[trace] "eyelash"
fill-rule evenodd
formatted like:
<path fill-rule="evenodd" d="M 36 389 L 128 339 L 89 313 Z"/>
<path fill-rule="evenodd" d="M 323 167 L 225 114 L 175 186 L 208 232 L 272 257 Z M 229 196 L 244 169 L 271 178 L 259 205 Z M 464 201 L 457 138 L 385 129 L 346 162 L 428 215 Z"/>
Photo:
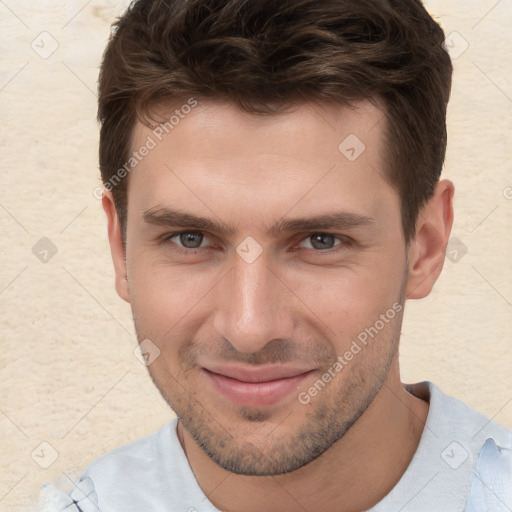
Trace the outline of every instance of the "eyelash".
<path fill-rule="evenodd" d="M 331 236 L 340 242 L 332 248 L 323 250 L 317 249 L 311 249 L 307 248 L 306 250 L 319 254 L 331 254 L 345 249 L 353 245 L 353 240 L 346 236 L 342 235 L 337 235 L 332 233 L 319 231 L 317 232 L 311 232 L 301 239 L 299 242 L 300 243 L 308 239 L 314 235 L 324 235 Z M 204 233 L 205 232 L 188 230 L 165 234 L 162 240 L 162 244 L 173 246 L 172 250 L 185 255 L 196 255 L 200 250 L 207 249 L 202 247 L 189 249 L 181 246 L 171 241 L 171 239 L 183 234 L 201 234 L 204 236 L 209 236 Z M 294 249 L 294 252 L 298 249 Z"/>

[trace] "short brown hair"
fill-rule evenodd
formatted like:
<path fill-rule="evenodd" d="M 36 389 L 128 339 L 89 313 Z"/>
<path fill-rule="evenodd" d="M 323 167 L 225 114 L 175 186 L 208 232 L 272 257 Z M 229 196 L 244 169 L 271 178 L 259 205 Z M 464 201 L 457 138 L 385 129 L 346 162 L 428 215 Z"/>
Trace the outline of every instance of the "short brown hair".
<path fill-rule="evenodd" d="M 103 183 L 107 185 L 129 158 L 132 133 L 136 120 L 144 120 L 151 108 L 176 99 L 190 97 L 227 99 L 251 114 L 276 114 L 302 99 L 348 104 L 365 99 L 383 104 L 386 115 L 386 175 L 400 195 L 403 233 L 407 242 L 414 237 L 419 210 L 432 194 L 441 172 L 446 150 L 446 109 L 451 87 L 452 65 L 444 46 L 444 33 L 418 0 L 139 0 L 132 3 L 124 15 L 113 25 L 113 32 L 104 54 L 100 72 L 98 118 L 101 123 L 99 159 Z M 125 239 L 127 203 L 127 179 L 111 188 Z"/>

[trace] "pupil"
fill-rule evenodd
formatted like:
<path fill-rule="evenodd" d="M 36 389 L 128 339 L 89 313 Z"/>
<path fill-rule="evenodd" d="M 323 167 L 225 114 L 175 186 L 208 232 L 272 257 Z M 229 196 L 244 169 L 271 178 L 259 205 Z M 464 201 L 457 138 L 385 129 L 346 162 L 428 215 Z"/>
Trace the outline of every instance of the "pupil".
<path fill-rule="evenodd" d="M 180 237 L 180 241 L 183 245 L 184 247 L 191 248 L 195 248 L 199 247 L 202 241 L 203 235 L 198 233 L 183 233 Z"/>
<path fill-rule="evenodd" d="M 319 234 L 315 235 L 312 235 L 311 240 L 312 240 L 312 244 L 315 248 L 320 249 L 332 248 L 334 242 L 334 238 L 332 235 L 324 234 Z"/>

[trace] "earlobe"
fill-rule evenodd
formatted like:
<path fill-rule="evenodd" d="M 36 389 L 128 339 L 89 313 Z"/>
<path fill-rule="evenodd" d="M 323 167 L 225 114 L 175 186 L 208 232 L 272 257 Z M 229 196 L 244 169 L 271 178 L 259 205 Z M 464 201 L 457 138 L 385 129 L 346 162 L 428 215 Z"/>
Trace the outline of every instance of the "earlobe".
<path fill-rule="evenodd" d="M 408 277 L 406 295 L 408 299 L 417 299 L 426 297 L 431 291 L 442 270 L 444 262 L 446 249 L 450 235 L 453 222 L 453 202 L 454 188 L 453 183 L 448 180 L 442 180 L 437 184 L 433 195 L 421 210 L 418 218 L 415 239 L 411 241 L 408 251 Z"/>
<path fill-rule="evenodd" d="M 130 302 L 129 289 L 127 278 L 126 256 L 122 241 L 122 231 L 113 197 L 110 191 L 105 191 L 102 201 L 103 208 L 107 217 L 109 242 L 115 271 L 115 285 L 118 295 L 125 301 Z"/>

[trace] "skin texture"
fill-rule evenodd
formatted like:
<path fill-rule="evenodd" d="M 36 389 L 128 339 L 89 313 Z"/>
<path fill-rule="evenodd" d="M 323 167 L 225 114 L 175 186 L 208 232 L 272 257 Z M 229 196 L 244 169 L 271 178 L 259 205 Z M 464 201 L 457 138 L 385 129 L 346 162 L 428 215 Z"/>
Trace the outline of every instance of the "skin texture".
<path fill-rule="evenodd" d="M 382 143 L 385 118 L 378 108 L 363 101 L 353 108 L 337 105 L 301 104 L 288 113 L 270 117 L 252 116 L 227 103 L 210 100 L 202 102 L 146 155 L 129 176 L 126 254 L 121 243 L 121 231 L 110 192 L 103 197 L 119 296 L 131 304 L 138 341 L 149 339 L 161 353 L 148 367 L 152 380 L 179 417 L 179 437 L 201 488 L 219 509 L 229 511 L 282 511 L 335 509 L 348 512 L 370 508 L 389 492 L 406 469 L 420 440 L 429 405 L 406 392 L 399 379 L 398 347 L 404 300 L 427 296 L 441 271 L 453 219 L 453 185 L 445 180 L 438 184 L 434 195 L 419 214 L 416 238 L 407 246 L 401 228 L 399 195 L 385 178 Z M 271 405 L 239 405 L 219 392 L 204 369 L 226 364 L 240 368 L 260 368 L 278 365 L 309 373 L 285 396 Z M 147 222 L 149 212 L 158 217 L 166 207 L 230 226 L 231 231 L 200 230 L 194 222 L 184 227 Z M 349 221 L 337 228 L 321 226 L 270 232 L 268 228 L 283 220 L 311 217 L 341 211 Z M 351 347 L 355 339 L 392 309 L 395 313 L 364 346 L 336 372 L 334 365 Z M 352 162 L 337 147 L 353 133 L 364 143 L 365 151 Z M 142 146 L 153 131 L 139 122 L 133 133 L 132 149 Z M 307 391 L 330 369 L 333 376 L 317 393 Z M 251 263 L 241 256 L 240 247 L 261 252 Z M 197 234 L 189 239 L 172 234 L 185 231 Z M 300 392 L 310 394 L 308 404 L 298 400 Z"/>

